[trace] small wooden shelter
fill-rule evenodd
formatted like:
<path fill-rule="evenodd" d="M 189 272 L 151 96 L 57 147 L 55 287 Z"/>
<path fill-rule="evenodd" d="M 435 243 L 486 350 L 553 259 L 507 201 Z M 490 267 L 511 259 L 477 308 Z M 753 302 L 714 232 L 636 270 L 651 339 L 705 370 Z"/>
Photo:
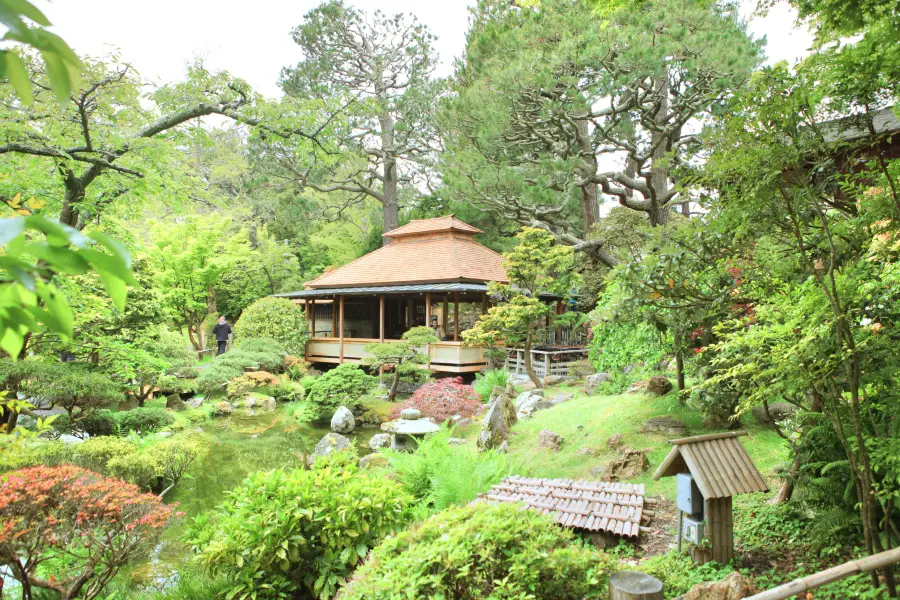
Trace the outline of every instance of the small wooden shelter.
<path fill-rule="evenodd" d="M 768 491 L 768 486 L 745 449 L 738 440 L 738 436 L 747 435 L 747 431 L 735 431 L 671 440 L 673 447 L 653 476 L 653 480 L 688 473 L 702 496 L 702 512 L 709 541 L 712 560 L 726 564 L 733 556 L 733 538 L 732 497 L 739 494 Z M 679 536 L 681 536 L 681 523 L 684 512 L 679 497 Z"/>
<path fill-rule="evenodd" d="M 475 241 L 474 237 L 480 230 L 449 215 L 432 219 L 416 220 L 384 234 L 388 244 L 339 268 L 327 272 L 306 284 L 306 289 L 278 295 L 305 305 L 311 336 L 306 349 L 306 359 L 312 363 L 360 363 L 366 356 L 365 345 L 400 339 L 404 332 L 418 325 L 428 325 L 436 316 L 444 332 L 444 339 L 425 348 L 430 370 L 455 373 L 476 372 L 488 366 L 482 348 L 464 345 L 460 333 L 473 326 L 476 319 L 488 309 L 492 302 L 487 290 L 490 282 L 508 283 L 508 277 L 502 265 L 502 256 Z M 557 313 L 566 310 L 560 299 L 547 297 L 542 300 L 556 305 Z"/>

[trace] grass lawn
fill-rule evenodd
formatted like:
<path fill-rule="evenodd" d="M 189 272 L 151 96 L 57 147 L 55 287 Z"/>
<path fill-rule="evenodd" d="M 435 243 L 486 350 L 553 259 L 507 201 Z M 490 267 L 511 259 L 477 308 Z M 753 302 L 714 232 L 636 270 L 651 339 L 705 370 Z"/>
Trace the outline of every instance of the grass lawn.
<path fill-rule="evenodd" d="M 550 478 L 595 479 L 589 472 L 595 466 L 604 465 L 617 456 L 617 452 L 606 448 L 606 440 L 617 432 L 622 434 L 626 445 L 633 449 L 649 449 L 650 470 L 630 482 L 647 484 L 648 495 L 674 499 L 675 487 L 673 479 L 652 482 L 651 476 L 671 448 L 665 436 L 639 433 L 641 426 L 649 418 L 667 415 L 686 422 L 690 436 L 717 432 L 702 425 L 702 416 L 681 404 L 674 393 L 660 398 L 632 394 L 584 396 L 579 388 L 561 386 L 549 388 L 546 394 L 549 399 L 559 392 L 572 392 L 576 394 L 574 399 L 536 413 L 530 418 L 518 422 L 510 439 L 510 454 L 520 466 L 521 475 Z M 780 485 L 774 469 L 784 462 L 785 450 L 783 441 L 770 429 L 763 428 L 756 424 L 750 414 L 742 419 L 743 428 L 749 430 L 750 436 L 739 438 L 774 491 Z M 558 453 L 537 446 L 539 431 L 548 429 L 562 436 L 566 442 Z M 578 450 L 591 447 L 600 452 L 597 456 L 579 455 Z"/>

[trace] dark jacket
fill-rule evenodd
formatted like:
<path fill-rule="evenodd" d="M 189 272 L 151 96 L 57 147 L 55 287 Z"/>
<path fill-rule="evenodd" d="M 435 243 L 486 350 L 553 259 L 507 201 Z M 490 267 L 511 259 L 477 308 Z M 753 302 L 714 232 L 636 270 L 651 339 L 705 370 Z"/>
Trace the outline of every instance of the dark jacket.
<path fill-rule="evenodd" d="M 228 341 L 229 336 L 232 331 L 230 324 L 226 323 L 222 324 L 218 323 L 213 327 L 213 332 L 218 342 L 223 342 Z"/>

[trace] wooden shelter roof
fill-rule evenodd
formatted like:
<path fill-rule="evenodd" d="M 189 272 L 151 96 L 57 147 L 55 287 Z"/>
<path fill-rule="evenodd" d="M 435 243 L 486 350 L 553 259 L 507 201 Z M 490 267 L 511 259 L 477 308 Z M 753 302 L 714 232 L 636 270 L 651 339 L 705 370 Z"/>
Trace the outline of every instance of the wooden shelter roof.
<path fill-rule="evenodd" d="M 475 242 L 472 237 L 478 230 L 451 216 L 415 221 L 383 235 L 392 239 L 391 243 L 335 270 L 330 271 L 307 283 L 307 288 L 317 289 L 461 282 L 485 283 L 495 281 L 506 283 L 508 279 L 499 254 Z"/>
<path fill-rule="evenodd" d="M 745 493 L 768 491 L 768 487 L 746 450 L 737 438 L 742 435 L 747 435 L 746 430 L 684 438 L 669 441 L 674 446 L 653 475 L 654 480 L 675 475 L 679 473 L 691 473 L 701 493 L 705 499 L 723 498 Z"/>
<path fill-rule="evenodd" d="M 644 515 L 644 485 L 640 484 L 563 480 L 565 479 L 531 479 L 515 476 L 505 479 L 491 488 L 488 492 L 481 494 L 475 502 L 520 502 L 529 509 L 536 510 L 553 518 L 564 527 L 593 531 L 604 531 L 619 536 L 634 537 L 639 535 L 642 518 L 649 522 L 649 515 Z"/>

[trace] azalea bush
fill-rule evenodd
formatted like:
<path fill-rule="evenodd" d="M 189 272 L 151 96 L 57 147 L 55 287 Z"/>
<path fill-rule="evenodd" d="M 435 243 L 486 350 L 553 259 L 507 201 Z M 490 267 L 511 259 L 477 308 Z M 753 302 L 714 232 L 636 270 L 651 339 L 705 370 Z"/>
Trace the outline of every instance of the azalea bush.
<path fill-rule="evenodd" d="M 232 583 L 226 597 L 238 600 L 248 599 L 290 598 L 310 592 L 321 598 L 330 598 L 375 545 L 387 536 L 403 528 L 410 521 L 412 499 L 398 484 L 381 477 L 368 477 L 349 464 L 323 464 L 314 470 L 277 470 L 253 474 L 230 493 L 221 507 L 195 519 L 188 538 L 200 561 L 214 576 L 227 578 Z"/>
<path fill-rule="evenodd" d="M 614 559 L 578 541 L 571 531 L 563 529 L 547 517 L 512 504 L 488 505 L 481 504 L 448 510 L 437 514 L 416 527 L 389 539 L 376 548 L 371 559 L 362 567 L 342 595 L 343 600 L 386 600 L 398 598 L 441 598 L 457 600 L 508 600 L 524 598 L 563 600 L 582 600 L 588 598 L 606 598 L 608 593 L 606 580 L 609 572 L 615 569 Z"/>
<path fill-rule="evenodd" d="M 421 411 L 423 417 L 431 417 L 435 422 L 440 423 L 451 417 L 458 415 L 464 418 L 473 416 L 479 411 L 482 405 L 481 399 L 473 387 L 463 383 L 460 377 L 454 378 L 443 378 L 428 382 L 422 386 L 404 403 L 396 407 L 393 412 L 394 418 L 399 417 L 401 411 L 406 408 L 415 408 Z"/>
<path fill-rule="evenodd" d="M 305 345 L 308 338 L 308 328 L 305 312 L 301 306 L 286 298 L 266 297 L 253 303 L 244 310 L 234 327 L 235 339 L 240 347 L 246 339 L 255 338 L 270 338 L 280 343 L 285 351 L 291 355 L 300 356 L 305 355 Z"/>
<path fill-rule="evenodd" d="M 338 407 L 344 406 L 352 410 L 361 406 L 363 396 L 376 384 L 376 378 L 367 374 L 364 370 L 357 365 L 349 363 L 345 363 L 312 380 L 307 388 L 307 402 L 303 417 L 312 420 L 330 418 Z"/>
<path fill-rule="evenodd" d="M 144 493 L 136 486 L 70 465 L 54 467 L 29 467 L 0 476 L 0 559 L 9 569 L 12 576 L 21 583 L 24 600 L 30 600 L 41 590 L 53 591 L 63 598 L 80 598 L 91 600 L 102 593 L 105 585 L 117 574 L 121 567 L 154 547 L 163 531 L 176 515 L 172 507 L 165 505 L 156 495 Z"/>

